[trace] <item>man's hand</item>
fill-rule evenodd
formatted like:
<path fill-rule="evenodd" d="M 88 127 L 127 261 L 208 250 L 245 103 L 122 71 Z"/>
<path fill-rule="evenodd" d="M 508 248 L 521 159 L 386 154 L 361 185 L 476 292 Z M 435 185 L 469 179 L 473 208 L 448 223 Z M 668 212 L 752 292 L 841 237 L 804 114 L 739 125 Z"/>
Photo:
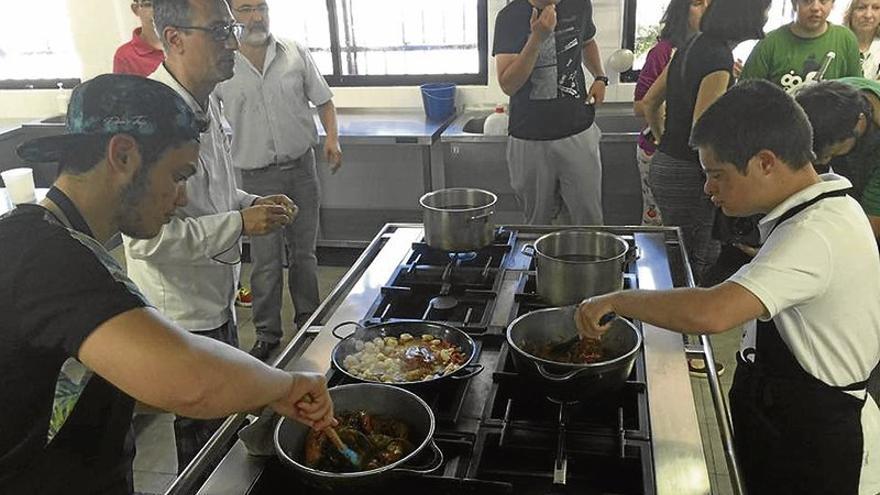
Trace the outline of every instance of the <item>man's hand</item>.
<path fill-rule="evenodd" d="M 324 146 L 324 157 L 330 168 L 331 174 L 334 174 L 338 171 L 342 164 L 343 155 L 338 140 L 327 137 Z"/>
<path fill-rule="evenodd" d="M 585 338 L 596 339 L 600 339 L 604 333 L 611 329 L 611 321 L 602 326 L 598 323 L 607 314 L 617 312 L 613 304 L 614 293 L 606 295 L 589 298 L 581 302 L 578 307 L 575 314 L 575 322 L 579 333 Z"/>
<path fill-rule="evenodd" d="M 291 373 L 292 379 L 291 386 L 286 396 L 270 405 L 277 413 L 305 424 L 316 430 L 321 430 L 329 426 L 335 426 L 337 423 L 334 417 L 333 404 L 327 389 L 325 376 L 317 373 L 303 372 Z"/>
<path fill-rule="evenodd" d="M 241 210 L 243 225 L 243 233 L 250 236 L 255 235 L 263 235 L 271 233 L 286 225 L 292 223 L 298 212 L 298 208 L 286 195 L 274 195 L 257 199 L 251 207 Z"/>
<path fill-rule="evenodd" d="M 588 104 L 592 104 L 596 106 L 602 105 L 605 99 L 606 91 L 606 85 L 603 81 L 596 80 L 592 84 L 589 90 L 589 93 L 587 101 Z"/>
<path fill-rule="evenodd" d="M 557 22 L 556 5 L 549 5 L 542 10 L 539 15 L 537 8 L 533 8 L 530 21 L 531 31 L 538 36 L 541 41 L 546 40 L 555 30 Z"/>

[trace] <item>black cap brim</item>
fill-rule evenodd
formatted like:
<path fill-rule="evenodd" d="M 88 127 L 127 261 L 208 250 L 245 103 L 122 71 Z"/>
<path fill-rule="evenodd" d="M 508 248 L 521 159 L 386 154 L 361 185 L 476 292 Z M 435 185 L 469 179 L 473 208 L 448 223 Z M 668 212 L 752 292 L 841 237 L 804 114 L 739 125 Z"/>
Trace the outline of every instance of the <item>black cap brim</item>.
<path fill-rule="evenodd" d="M 64 153 L 78 143 L 81 143 L 86 136 L 81 134 L 63 134 L 32 139 L 21 144 L 15 149 L 18 156 L 27 162 L 34 163 L 59 162 Z"/>

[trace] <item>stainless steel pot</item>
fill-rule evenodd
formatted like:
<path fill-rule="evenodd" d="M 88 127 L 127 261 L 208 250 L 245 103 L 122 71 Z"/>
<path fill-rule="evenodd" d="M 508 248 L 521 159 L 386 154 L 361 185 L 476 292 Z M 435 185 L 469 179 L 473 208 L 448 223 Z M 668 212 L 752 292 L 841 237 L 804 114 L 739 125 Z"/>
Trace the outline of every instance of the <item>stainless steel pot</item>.
<path fill-rule="evenodd" d="M 467 188 L 453 188 L 434 191 L 420 197 L 420 204 L 423 210 L 423 218 L 426 242 L 430 247 L 451 252 L 469 252 L 485 247 L 493 241 L 495 225 L 492 219 L 497 198 L 495 194 L 483 190 Z"/>
<path fill-rule="evenodd" d="M 546 360 L 529 353 L 527 349 L 534 349 L 566 341 L 578 333 L 574 319 L 576 305 L 534 311 L 518 317 L 508 326 L 506 339 L 511 349 L 516 367 L 533 385 L 546 393 L 548 397 L 564 400 L 578 400 L 616 390 L 624 384 L 630 374 L 642 343 L 642 338 L 638 329 L 628 320 L 621 318 L 613 319 L 610 330 L 602 337 L 601 344 L 604 360 L 589 364 L 571 364 Z"/>
<path fill-rule="evenodd" d="M 391 322 L 386 322 L 364 327 L 357 322 L 351 321 L 343 322 L 335 326 L 331 332 L 333 336 L 341 340 L 332 351 L 331 358 L 332 364 L 342 373 L 355 380 L 370 383 L 383 383 L 362 378 L 353 374 L 346 370 L 343 364 L 346 357 L 351 354 L 357 352 L 355 340 L 370 341 L 375 338 L 393 337 L 398 338 L 404 333 L 408 333 L 414 336 L 430 335 L 459 347 L 467 359 L 456 372 L 426 380 L 407 382 L 396 382 L 391 385 L 404 386 L 414 388 L 428 387 L 449 380 L 465 380 L 477 375 L 484 369 L 483 364 L 473 363 L 477 351 L 475 342 L 468 334 L 454 327 L 439 323 L 421 320 L 400 320 Z M 356 331 L 346 336 L 340 334 L 339 329 L 347 325 L 353 325 L 357 327 Z"/>
<path fill-rule="evenodd" d="M 575 229 L 555 232 L 542 236 L 532 245 L 525 245 L 522 250 L 523 254 L 536 258 L 537 291 L 540 296 L 553 306 L 562 306 L 577 303 L 586 298 L 623 289 L 623 274 L 626 264 L 635 258 L 635 250 L 631 250 L 625 240 L 615 235 L 604 232 Z"/>
<path fill-rule="evenodd" d="M 431 474 L 443 464 L 443 454 L 434 441 L 435 418 L 429 406 L 420 398 L 411 392 L 388 385 L 362 383 L 338 386 L 329 390 L 336 411 L 354 411 L 363 410 L 371 414 L 387 416 L 404 421 L 410 426 L 411 442 L 415 447 L 414 451 L 396 462 L 378 469 L 351 473 L 333 473 L 313 469 L 303 463 L 305 442 L 309 427 L 287 418 L 281 418 L 276 425 L 274 435 L 275 452 L 281 461 L 302 474 L 307 482 L 320 488 L 333 490 L 338 488 L 347 489 L 381 483 L 396 474 L 411 474 L 418 475 Z M 416 460 L 430 452 L 431 457 L 425 466 L 412 466 Z"/>

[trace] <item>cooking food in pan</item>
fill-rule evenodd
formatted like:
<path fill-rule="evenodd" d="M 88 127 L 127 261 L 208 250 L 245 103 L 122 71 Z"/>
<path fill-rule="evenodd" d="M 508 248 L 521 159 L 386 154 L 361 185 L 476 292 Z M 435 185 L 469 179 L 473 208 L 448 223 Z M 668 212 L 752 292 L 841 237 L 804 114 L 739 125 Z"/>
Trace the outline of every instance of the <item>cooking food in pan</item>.
<path fill-rule="evenodd" d="M 369 341 L 354 340 L 356 351 L 343 359 L 343 365 L 348 372 L 361 379 L 391 383 L 426 381 L 456 372 L 466 363 L 467 359 L 461 348 L 443 339 L 439 339 L 432 335 L 422 335 L 419 339 L 408 333 L 402 333 L 399 338 L 392 337 L 376 338 Z"/>
<path fill-rule="evenodd" d="M 354 466 L 333 444 L 323 432 L 308 431 L 305 444 L 305 462 L 308 466 L 321 471 L 338 473 L 373 470 L 397 462 L 413 451 L 414 447 L 410 440 L 410 428 L 405 422 L 389 417 L 370 414 L 364 411 L 340 412 L 336 417 L 340 424 L 334 429 L 346 445 L 357 453 L 360 460 L 360 466 Z"/>
<path fill-rule="evenodd" d="M 601 341 L 587 338 L 581 338 L 569 343 L 563 343 L 563 345 L 550 343 L 543 343 L 540 345 L 529 345 L 525 346 L 524 350 L 536 357 L 550 361 L 569 364 L 589 364 L 599 362 L 605 360 L 601 346 Z"/>

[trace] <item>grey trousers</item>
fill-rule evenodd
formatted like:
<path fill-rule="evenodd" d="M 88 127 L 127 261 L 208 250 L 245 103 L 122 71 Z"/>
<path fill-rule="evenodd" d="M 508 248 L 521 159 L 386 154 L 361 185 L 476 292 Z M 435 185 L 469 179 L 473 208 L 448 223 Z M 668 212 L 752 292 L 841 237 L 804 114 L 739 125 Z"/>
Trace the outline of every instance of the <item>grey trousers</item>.
<path fill-rule="evenodd" d="M 253 297 L 253 319 L 258 340 L 270 343 L 277 343 L 283 335 L 281 318 L 283 271 L 286 244 L 289 253 L 288 266 L 288 286 L 295 309 L 297 324 L 319 306 L 316 247 L 318 229 L 320 196 L 314 151 L 310 151 L 288 165 L 241 171 L 243 190 L 262 196 L 277 194 L 287 194 L 300 209 L 294 222 L 278 232 L 263 236 L 255 236 L 250 239 L 250 249 L 252 265 L 251 286 Z"/>
<path fill-rule="evenodd" d="M 697 284 L 702 285 L 710 268 L 715 264 L 720 252 L 720 243 L 712 235 L 716 209 L 703 189 L 705 180 L 700 164 L 676 159 L 659 151 L 653 155 L 650 168 L 650 180 L 655 199 L 662 213 L 665 226 L 681 227 L 685 247 Z"/>
<path fill-rule="evenodd" d="M 590 128 L 578 134 L 562 139 L 546 141 L 525 140 L 512 137 L 508 139 L 507 158 L 511 184 L 524 215 L 525 223 L 535 225 L 548 225 L 564 206 L 570 217 L 563 222 L 578 225 L 603 225 L 602 194 L 602 168 L 599 144 L 602 132 L 594 123 Z"/>
<path fill-rule="evenodd" d="M 208 441 L 225 420 L 225 418 L 209 419 L 195 419 L 177 415 L 173 423 L 178 464 L 178 473 L 181 473 Z M 231 320 L 216 329 L 202 332 L 192 332 L 195 334 L 215 339 L 237 348 L 239 343 L 238 338 L 237 328 L 234 322 Z"/>

